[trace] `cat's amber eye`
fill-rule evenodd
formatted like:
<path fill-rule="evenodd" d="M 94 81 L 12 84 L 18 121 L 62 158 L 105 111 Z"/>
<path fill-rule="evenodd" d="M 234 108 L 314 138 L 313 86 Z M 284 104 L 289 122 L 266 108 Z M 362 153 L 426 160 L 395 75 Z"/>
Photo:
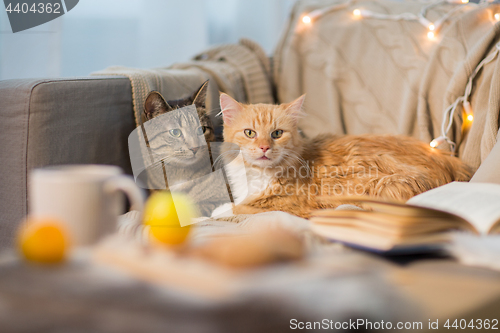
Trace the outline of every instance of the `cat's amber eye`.
<path fill-rule="evenodd" d="M 283 130 L 276 130 L 271 133 L 271 137 L 274 139 L 276 139 L 280 138 L 283 134 Z"/>
<path fill-rule="evenodd" d="M 203 126 L 199 126 L 201 127 L 198 127 L 197 131 L 197 135 L 202 135 L 207 131 L 207 127 Z"/>
<path fill-rule="evenodd" d="M 179 129 L 173 129 L 168 132 L 174 137 L 177 138 L 181 136 L 182 135 L 182 131 Z"/>
<path fill-rule="evenodd" d="M 256 132 L 253 130 L 249 129 L 245 129 L 244 131 L 245 135 L 249 138 L 255 138 L 256 136 Z"/>

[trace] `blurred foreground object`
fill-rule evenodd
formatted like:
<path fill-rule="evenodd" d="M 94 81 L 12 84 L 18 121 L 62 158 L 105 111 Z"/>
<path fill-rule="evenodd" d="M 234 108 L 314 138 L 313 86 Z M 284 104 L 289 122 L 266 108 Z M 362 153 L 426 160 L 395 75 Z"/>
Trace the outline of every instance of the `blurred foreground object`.
<path fill-rule="evenodd" d="M 291 233 L 282 229 L 259 228 L 255 230 L 242 230 L 237 232 L 230 227 L 227 231 L 196 239 L 196 235 L 186 246 L 180 248 L 155 246 L 145 247 L 132 238 L 117 234 L 108 237 L 92 248 L 94 262 L 118 269 L 132 276 L 147 282 L 166 287 L 181 290 L 190 294 L 215 299 L 224 298 L 250 286 L 255 282 L 253 277 L 268 268 L 296 269 L 293 260 L 303 258 L 306 252 L 302 240 Z M 271 265 L 283 261 L 291 262 L 285 265 Z"/>
<path fill-rule="evenodd" d="M 197 216 L 196 212 L 197 208 L 191 201 L 188 196 L 176 193 L 173 198 L 172 193 L 165 191 L 153 193 L 148 200 L 145 207 L 143 224 L 150 227 L 150 234 L 152 238 L 162 244 L 173 245 L 178 245 L 184 243 L 190 231 L 190 224 L 182 227 L 179 220 L 181 219 L 191 219 Z"/>
<path fill-rule="evenodd" d="M 273 263 L 300 259 L 304 256 L 305 250 L 303 242 L 300 238 L 288 231 L 282 228 L 270 229 L 264 227 L 259 230 L 254 230 L 248 233 L 232 235 L 227 235 L 213 239 L 205 244 L 191 250 L 191 255 L 200 257 L 222 265 L 236 268 L 251 267 L 255 267 Z"/>
<path fill-rule="evenodd" d="M 69 164 L 67 165 L 57 165 L 34 169 L 30 173 L 28 190 L 29 216 L 40 219 L 48 217 L 58 219 L 65 228 L 70 236 L 74 246 L 87 246 L 95 243 L 102 237 L 115 231 L 118 217 L 123 211 L 125 207 L 125 197 L 120 194 L 125 194 L 131 205 L 131 209 L 142 212 L 144 204 L 144 196 L 142 190 L 138 188 L 132 178 L 124 174 L 122 169 L 113 165 Z"/>
<path fill-rule="evenodd" d="M 18 243 L 20 251 L 26 260 L 46 264 L 52 264 L 59 263 L 65 260 L 69 246 L 69 242 L 67 234 L 60 221 L 53 219 L 39 219 L 29 218 L 21 227 L 19 231 Z"/>

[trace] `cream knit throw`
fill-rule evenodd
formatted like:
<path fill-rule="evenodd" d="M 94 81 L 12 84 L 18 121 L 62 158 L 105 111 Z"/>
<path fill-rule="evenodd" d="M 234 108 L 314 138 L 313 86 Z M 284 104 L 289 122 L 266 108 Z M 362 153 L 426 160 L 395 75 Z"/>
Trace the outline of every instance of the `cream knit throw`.
<path fill-rule="evenodd" d="M 295 6 L 286 31 L 276 51 L 274 58 L 274 73 L 280 102 L 287 102 L 307 92 L 305 107 L 307 115 L 300 125 L 307 136 L 313 136 L 319 133 L 354 134 L 371 133 L 387 133 L 411 135 L 427 142 L 439 136 L 444 110 L 458 97 L 463 95 L 468 78 L 482 59 L 492 52 L 496 43 L 500 41 L 500 24 L 493 18 L 493 14 L 500 12 L 500 5 L 478 6 L 470 3 L 466 9 L 455 12 L 437 33 L 435 41 L 427 39 L 427 28 L 415 21 L 394 21 L 371 18 L 355 19 L 352 13 L 355 8 L 363 8 L 381 14 L 418 13 L 427 2 L 378 0 L 370 1 L 355 1 L 347 8 L 325 14 L 308 26 L 301 25 L 300 18 L 303 13 L 347 1 L 318 0 L 314 1 L 299 1 Z M 458 108 L 454 118 L 454 124 L 449 135 L 459 146 L 458 155 L 475 170 L 486 157 L 497 140 L 500 104 L 500 57 L 493 61 L 484 67 L 474 82 L 471 99 L 474 118 L 472 127 L 466 137 L 461 137 L 462 107 Z M 441 4 L 428 11 L 427 17 L 432 21 L 436 21 L 458 5 Z"/>
<path fill-rule="evenodd" d="M 239 44 L 231 45 L 225 45 L 214 47 L 194 57 L 192 62 L 175 64 L 167 68 L 142 69 L 114 66 L 91 74 L 108 76 L 112 75 L 128 77 L 131 81 L 134 113 L 136 125 L 140 125 L 141 114 L 143 110 L 144 102 L 149 92 L 153 90 L 159 91 L 167 100 L 177 99 L 188 96 L 206 80 L 210 79 L 210 90 L 207 100 L 207 109 L 213 111 L 219 108 L 219 91 L 225 92 L 242 102 L 253 103 L 274 103 L 269 60 L 258 44 L 248 40 L 242 39 Z"/>

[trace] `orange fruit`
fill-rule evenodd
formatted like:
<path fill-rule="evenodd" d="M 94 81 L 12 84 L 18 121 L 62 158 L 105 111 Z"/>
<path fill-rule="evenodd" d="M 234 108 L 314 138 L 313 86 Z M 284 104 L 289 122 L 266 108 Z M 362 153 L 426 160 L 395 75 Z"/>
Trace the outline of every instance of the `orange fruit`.
<path fill-rule="evenodd" d="M 22 225 L 19 232 L 18 243 L 20 251 L 26 260 L 33 262 L 52 264 L 62 262 L 65 258 L 69 244 L 67 235 L 63 226 L 58 220 L 46 218 L 41 219 L 30 218 Z"/>

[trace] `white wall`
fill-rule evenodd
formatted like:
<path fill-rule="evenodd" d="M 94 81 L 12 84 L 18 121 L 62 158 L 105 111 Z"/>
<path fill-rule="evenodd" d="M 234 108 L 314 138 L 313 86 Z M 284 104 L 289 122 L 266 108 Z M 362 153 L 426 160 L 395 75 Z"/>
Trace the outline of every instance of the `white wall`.
<path fill-rule="evenodd" d="M 0 79 L 71 76 L 83 76 L 111 65 L 119 65 L 143 68 L 167 66 L 173 63 L 188 60 L 191 56 L 213 44 L 237 42 L 239 38 L 246 37 L 256 40 L 271 54 L 281 33 L 294 0 L 112 0 L 81 0 L 75 8 L 63 16 L 38 27 L 12 34 L 5 11 L 0 10 Z"/>

